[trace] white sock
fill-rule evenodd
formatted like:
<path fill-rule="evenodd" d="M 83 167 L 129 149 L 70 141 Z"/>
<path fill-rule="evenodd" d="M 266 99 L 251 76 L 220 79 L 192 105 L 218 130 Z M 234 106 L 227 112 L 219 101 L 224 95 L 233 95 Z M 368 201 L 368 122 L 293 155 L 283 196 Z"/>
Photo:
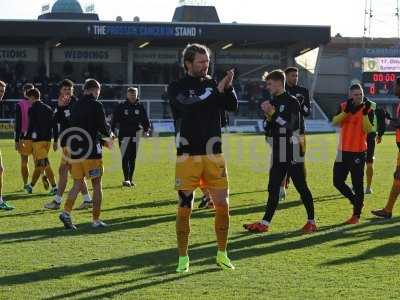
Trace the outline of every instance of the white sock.
<path fill-rule="evenodd" d="M 4 203 L 3 198 L 4 197 L 0 196 L 0 204 L 3 204 Z"/>
<path fill-rule="evenodd" d="M 266 226 L 269 226 L 270 223 L 268 221 L 264 220 L 263 219 L 260 223 Z"/>
<path fill-rule="evenodd" d="M 61 204 L 62 200 L 62 197 L 58 195 L 55 195 L 54 200 L 56 203 Z"/>
<path fill-rule="evenodd" d="M 315 225 L 315 220 L 308 220 L 308 223 Z"/>
<path fill-rule="evenodd" d="M 92 201 L 90 195 L 88 194 L 84 195 L 83 196 L 84 202 L 91 202 Z"/>

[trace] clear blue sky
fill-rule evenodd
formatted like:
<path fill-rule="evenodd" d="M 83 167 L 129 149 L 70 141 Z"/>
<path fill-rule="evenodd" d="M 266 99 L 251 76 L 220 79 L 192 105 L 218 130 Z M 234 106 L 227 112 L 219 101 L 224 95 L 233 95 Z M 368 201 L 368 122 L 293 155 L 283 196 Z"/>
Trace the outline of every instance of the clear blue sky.
<path fill-rule="evenodd" d="M 222 22 L 229 22 L 236 21 L 240 23 L 286 24 L 331 25 L 333 35 L 339 32 L 344 36 L 362 36 L 364 15 L 365 0 L 247 0 L 243 1 L 233 0 L 210 0 L 215 3 Z M 82 7 L 93 2 L 97 12 L 102 20 L 115 20 L 116 16 L 122 16 L 124 20 L 133 20 L 133 16 L 139 16 L 142 21 L 171 21 L 174 10 L 179 0 L 81 0 Z M 368 3 L 372 1 L 373 19 L 371 35 L 375 37 L 397 37 L 397 22 L 395 16 L 396 0 L 368 0 Z M 54 0 L 0 0 L 0 19 L 35 19 L 40 13 L 42 4 L 54 3 Z"/>

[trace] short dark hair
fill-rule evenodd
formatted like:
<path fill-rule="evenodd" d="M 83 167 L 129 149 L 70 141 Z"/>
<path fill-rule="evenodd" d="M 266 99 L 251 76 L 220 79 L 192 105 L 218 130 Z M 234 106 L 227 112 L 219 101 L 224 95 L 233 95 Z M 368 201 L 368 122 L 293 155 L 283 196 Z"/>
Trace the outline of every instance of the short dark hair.
<path fill-rule="evenodd" d="M 34 89 L 34 85 L 31 83 L 27 83 L 23 85 L 23 91 L 24 93 L 28 91 L 29 90 Z"/>
<path fill-rule="evenodd" d="M 183 60 L 183 66 L 187 72 L 186 62 L 188 62 L 193 63 L 193 62 L 195 58 L 196 54 L 208 55 L 212 54 L 211 53 L 210 49 L 206 46 L 201 44 L 196 43 L 192 44 L 188 44 L 185 49 L 184 49 L 182 54 Z"/>
<path fill-rule="evenodd" d="M 286 68 L 284 72 L 285 72 L 286 76 L 287 75 L 294 72 L 298 73 L 299 71 L 300 70 L 296 67 L 289 67 L 287 68 Z"/>
<path fill-rule="evenodd" d="M 363 90 L 362 86 L 358 83 L 354 83 L 356 84 L 352 84 L 349 89 L 350 91 L 359 90 L 363 91 Z"/>
<path fill-rule="evenodd" d="M 62 80 L 60 84 L 60 88 L 64 87 L 68 87 L 72 88 L 74 85 L 73 81 L 72 81 L 69 79 L 65 79 L 63 80 Z"/>
<path fill-rule="evenodd" d="M 4 81 L 0 80 L 0 86 L 4 87 L 5 88 L 6 87 L 6 83 Z"/>
<path fill-rule="evenodd" d="M 266 80 L 280 81 L 284 84 L 286 80 L 285 72 L 280 69 L 270 72 L 266 77 Z"/>
<path fill-rule="evenodd" d="M 26 92 L 26 96 L 28 97 L 32 97 L 37 100 L 38 99 L 40 99 L 40 91 L 36 88 L 32 88 L 34 89 L 31 89 Z"/>
<path fill-rule="evenodd" d="M 84 90 L 89 90 L 95 88 L 100 88 L 100 84 L 97 80 L 90 78 L 91 79 L 87 79 L 84 84 Z"/>

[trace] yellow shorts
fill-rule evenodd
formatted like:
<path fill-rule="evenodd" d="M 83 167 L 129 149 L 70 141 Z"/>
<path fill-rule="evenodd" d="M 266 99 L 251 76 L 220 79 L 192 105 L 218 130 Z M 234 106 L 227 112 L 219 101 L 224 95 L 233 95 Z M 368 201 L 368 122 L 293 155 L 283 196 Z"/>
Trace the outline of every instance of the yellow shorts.
<path fill-rule="evenodd" d="M 28 156 L 33 154 L 33 141 L 31 140 L 22 139 L 21 141 L 20 139 L 20 144 L 19 153 L 24 156 Z"/>
<path fill-rule="evenodd" d="M 48 158 L 48 154 L 50 150 L 51 142 L 43 141 L 45 142 L 33 142 L 32 144 L 33 152 L 33 156 L 35 161 L 40 160 L 46 159 Z"/>
<path fill-rule="evenodd" d="M 69 160 L 71 156 L 69 151 L 67 147 L 62 147 L 62 154 L 61 158 L 60 165 L 70 165 L 70 164 Z"/>
<path fill-rule="evenodd" d="M 176 166 L 175 189 L 178 190 L 187 190 L 192 191 L 199 187 L 203 188 L 220 189 L 228 189 L 228 177 L 225 159 L 222 154 L 209 156 L 205 155 L 191 156 L 179 156 L 177 160 Z"/>
<path fill-rule="evenodd" d="M 71 165 L 71 174 L 72 178 L 76 180 L 85 178 L 92 179 L 97 178 L 102 176 L 104 171 L 103 166 L 102 159 L 88 159 L 80 162 L 72 162 Z"/>

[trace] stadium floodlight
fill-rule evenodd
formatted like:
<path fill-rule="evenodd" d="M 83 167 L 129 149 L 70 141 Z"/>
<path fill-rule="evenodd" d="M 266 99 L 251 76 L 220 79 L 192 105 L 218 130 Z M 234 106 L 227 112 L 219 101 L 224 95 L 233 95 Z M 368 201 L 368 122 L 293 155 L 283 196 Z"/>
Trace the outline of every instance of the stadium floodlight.
<path fill-rule="evenodd" d="M 225 50 L 226 50 L 232 47 L 233 45 L 233 43 L 229 43 L 227 44 L 220 49 Z"/>
<path fill-rule="evenodd" d="M 313 49 L 311 48 L 305 48 L 307 49 L 302 49 L 304 50 L 300 51 L 300 54 L 303 54 Z"/>
<path fill-rule="evenodd" d="M 56 46 L 56 48 L 61 46 L 63 44 L 61 42 L 57 42 L 54 46 L 55 48 Z"/>
<path fill-rule="evenodd" d="M 146 42 L 145 42 L 138 46 L 138 48 L 142 49 L 143 48 L 144 48 L 150 44 L 150 42 L 148 41 Z"/>

